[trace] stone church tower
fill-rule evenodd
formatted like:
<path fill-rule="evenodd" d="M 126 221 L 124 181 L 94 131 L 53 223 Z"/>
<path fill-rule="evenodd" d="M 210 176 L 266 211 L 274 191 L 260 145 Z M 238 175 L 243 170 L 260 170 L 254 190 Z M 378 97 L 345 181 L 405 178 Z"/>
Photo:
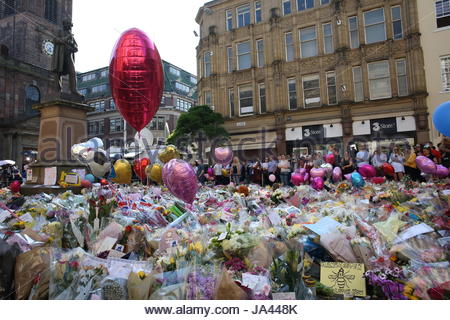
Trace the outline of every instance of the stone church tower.
<path fill-rule="evenodd" d="M 59 98 L 58 79 L 53 67 L 54 39 L 62 30 L 64 20 L 72 20 L 72 0 L 5 0 L 0 2 L 0 160 L 6 159 L 15 160 L 20 167 L 36 154 L 39 131 L 39 112 L 32 109 L 34 104 Z"/>

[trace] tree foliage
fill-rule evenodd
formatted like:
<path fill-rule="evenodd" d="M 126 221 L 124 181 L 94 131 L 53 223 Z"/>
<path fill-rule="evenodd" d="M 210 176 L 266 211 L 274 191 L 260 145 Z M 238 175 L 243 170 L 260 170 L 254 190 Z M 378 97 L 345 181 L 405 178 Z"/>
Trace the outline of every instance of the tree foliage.
<path fill-rule="evenodd" d="M 167 140 L 167 144 L 176 144 L 178 139 L 197 136 L 196 135 L 201 132 L 208 138 L 225 137 L 229 136 L 228 132 L 222 127 L 224 120 L 223 116 L 219 113 L 215 112 L 209 107 L 205 105 L 192 107 L 187 113 L 182 114 L 179 119 L 176 128 Z"/>

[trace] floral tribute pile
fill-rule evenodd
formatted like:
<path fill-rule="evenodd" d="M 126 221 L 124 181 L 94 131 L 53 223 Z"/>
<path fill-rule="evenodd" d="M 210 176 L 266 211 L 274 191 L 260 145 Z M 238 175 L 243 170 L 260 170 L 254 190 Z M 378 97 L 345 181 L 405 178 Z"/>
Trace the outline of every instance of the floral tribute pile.
<path fill-rule="evenodd" d="M 78 196 L 68 192 L 57 196 L 45 194 L 28 197 L 12 193 L 7 189 L 0 189 L 0 299 L 88 299 L 92 300 L 149 299 L 355 299 L 448 299 L 450 295 L 449 251 L 450 237 L 448 185 L 444 182 L 421 184 L 388 182 L 380 185 L 368 183 L 364 188 L 353 188 L 348 182 L 328 186 L 328 191 L 317 191 L 308 186 L 292 188 L 249 186 L 236 188 L 232 186 L 202 186 L 192 205 L 182 203 L 163 187 L 143 186 L 95 185 Z M 360 263 L 364 266 L 363 279 L 366 287 L 365 296 L 341 295 L 321 279 L 322 262 Z M 343 287 L 353 278 L 342 270 L 332 276 L 338 285 Z"/>

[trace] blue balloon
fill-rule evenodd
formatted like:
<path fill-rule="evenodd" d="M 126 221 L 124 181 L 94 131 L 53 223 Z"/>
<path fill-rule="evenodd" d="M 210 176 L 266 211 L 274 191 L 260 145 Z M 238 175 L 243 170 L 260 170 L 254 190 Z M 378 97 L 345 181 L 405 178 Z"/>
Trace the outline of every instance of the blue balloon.
<path fill-rule="evenodd" d="M 450 101 L 449 101 L 440 105 L 435 111 L 433 115 L 433 122 L 435 127 L 439 132 L 448 137 L 450 137 Z"/>
<path fill-rule="evenodd" d="M 357 187 L 357 188 L 366 186 L 365 185 L 365 181 L 362 176 L 357 172 L 353 172 L 351 176 L 352 178 L 352 182 L 353 186 Z"/>
<path fill-rule="evenodd" d="M 96 179 L 92 174 L 88 174 L 85 176 L 85 180 L 90 181 L 92 183 L 94 183 Z"/>

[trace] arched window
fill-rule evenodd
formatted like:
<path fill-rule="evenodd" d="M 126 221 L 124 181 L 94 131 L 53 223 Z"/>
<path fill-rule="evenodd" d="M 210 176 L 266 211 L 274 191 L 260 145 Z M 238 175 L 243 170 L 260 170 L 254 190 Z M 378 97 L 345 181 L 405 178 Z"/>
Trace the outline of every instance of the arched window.
<path fill-rule="evenodd" d="M 56 24 L 58 22 L 57 19 L 57 1 L 55 0 L 46 0 L 45 3 L 45 19 L 46 19 L 51 22 Z"/>
<path fill-rule="evenodd" d="M 32 106 L 39 103 L 41 98 L 39 89 L 36 86 L 30 85 L 26 88 L 25 112 L 26 113 L 35 113 L 35 110 L 32 109 Z"/>

